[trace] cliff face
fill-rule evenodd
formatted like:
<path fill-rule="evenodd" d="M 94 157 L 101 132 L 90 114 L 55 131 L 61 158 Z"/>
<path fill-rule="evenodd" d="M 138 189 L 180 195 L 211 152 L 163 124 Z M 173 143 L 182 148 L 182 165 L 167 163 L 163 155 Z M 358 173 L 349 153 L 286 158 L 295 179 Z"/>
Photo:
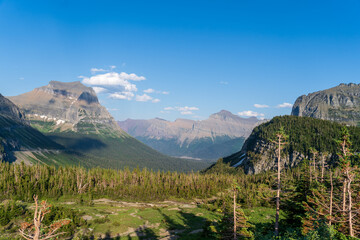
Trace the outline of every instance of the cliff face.
<path fill-rule="evenodd" d="M 276 146 L 273 143 L 260 139 L 255 140 L 255 136 L 251 136 L 248 142 L 247 140 L 240 152 L 226 158 L 225 157 L 225 161 L 229 161 L 233 163 L 232 166 L 235 167 L 242 167 L 245 173 L 250 174 L 255 174 L 270 170 L 275 170 L 277 166 Z M 282 156 L 281 167 L 282 169 L 287 168 L 291 168 L 297 166 L 305 157 L 305 155 L 296 151 L 291 151 Z M 255 143 L 253 146 L 249 146 L 249 141 L 255 141 Z"/>
<path fill-rule="evenodd" d="M 86 133 L 96 133 L 94 134 L 104 133 L 120 135 L 127 135 L 117 124 L 106 108 L 101 105 L 93 89 L 85 86 L 79 82 L 70 82 L 68 83 L 52 81 L 46 86 L 37 88 L 32 91 L 16 96 L 9 98 L 26 113 L 27 119 L 29 119 L 34 127 L 46 132 L 56 132 L 70 131 Z"/>
<path fill-rule="evenodd" d="M 211 115 L 208 119 L 201 121 L 197 121 L 186 119 L 178 119 L 173 122 L 161 119 L 141 120 L 135 120 L 129 119 L 125 121 L 118 122 L 121 128 L 134 137 L 161 152 L 173 156 L 182 156 L 205 159 L 216 159 L 220 157 L 227 156 L 239 150 L 240 150 L 245 138 L 249 136 L 252 130 L 260 121 L 256 118 L 242 118 L 224 110 Z"/>
<path fill-rule="evenodd" d="M 0 115 L 4 115 L 19 121 L 25 123 L 25 116 L 23 112 L 13 103 L 11 101 L 0 94 Z"/>
<path fill-rule="evenodd" d="M 358 125 L 360 121 L 360 85 L 352 83 L 348 84 L 340 84 L 339 86 L 329 89 L 312 93 L 305 95 L 301 96 L 296 100 L 292 110 L 292 115 L 299 116 L 304 116 L 334 121 L 351 125 Z"/>

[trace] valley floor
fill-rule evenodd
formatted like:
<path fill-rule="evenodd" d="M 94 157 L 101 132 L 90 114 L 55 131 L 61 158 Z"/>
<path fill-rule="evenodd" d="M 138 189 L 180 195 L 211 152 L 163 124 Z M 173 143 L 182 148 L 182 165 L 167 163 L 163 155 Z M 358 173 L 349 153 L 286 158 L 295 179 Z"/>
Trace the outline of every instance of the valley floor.
<path fill-rule="evenodd" d="M 54 201 L 48 201 L 54 206 L 74 210 L 87 223 L 76 230 L 76 233 L 69 239 L 125 239 L 129 240 L 144 239 L 159 239 L 164 240 L 179 239 L 188 240 L 205 239 L 203 233 L 206 226 L 209 222 L 215 223 L 220 220 L 221 214 L 215 211 L 208 210 L 205 205 L 198 205 L 192 202 L 188 203 L 171 201 L 167 201 L 154 203 L 113 201 L 105 198 L 94 200 L 90 202 L 86 201 L 82 202 L 65 199 Z M 265 208 L 260 208 L 255 210 L 245 210 L 250 219 L 253 224 L 258 224 L 260 219 L 262 224 L 271 223 L 274 213 L 273 209 Z M 11 226 L 6 226 L 0 229 L 1 240 L 10 239 L 20 239 L 16 229 L 23 219 L 15 219 Z M 34 205 L 20 202 L 28 208 L 32 209 Z"/>

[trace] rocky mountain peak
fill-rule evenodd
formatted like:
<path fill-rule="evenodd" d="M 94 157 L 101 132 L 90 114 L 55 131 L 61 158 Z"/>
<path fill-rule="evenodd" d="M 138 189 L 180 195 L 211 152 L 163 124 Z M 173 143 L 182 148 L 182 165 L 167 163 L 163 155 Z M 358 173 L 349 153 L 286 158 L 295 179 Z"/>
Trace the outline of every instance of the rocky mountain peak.
<path fill-rule="evenodd" d="M 79 131 L 88 133 L 111 132 L 117 132 L 124 133 L 119 127 L 108 111 L 99 102 L 95 91 L 90 87 L 85 86 L 80 82 L 64 82 L 52 81 L 47 85 L 17 96 L 11 97 L 11 100 L 19 106 L 26 114 L 33 124 L 42 124 L 42 122 L 53 123 L 51 131 Z"/>
<path fill-rule="evenodd" d="M 84 101 L 88 104 L 94 103 L 98 103 L 99 102 L 95 92 L 91 87 L 87 87 L 80 82 L 79 81 L 73 82 L 68 82 L 50 81 L 48 85 L 35 89 L 35 91 L 40 91 L 53 95 L 54 97 L 63 98 L 77 99 L 79 101 Z"/>
<path fill-rule="evenodd" d="M 293 107 L 292 111 L 292 115 L 299 116 L 305 116 L 334 121 L 348 124 L 353 125 L 357 125 L 360 121 L 360 84 L 350 83 L 348 84 L 342 83 L 335 87 L 328 89 L 311 93 L 307 95 L 303 95 L 297 98 Z"/>
<path fill-rule="evenodd" d="M 221 119 L 232 118 L 236 118 L 237 116 L 226 110 L 221 110 L 220 112 L 212 114 L 209 118 Z"/>

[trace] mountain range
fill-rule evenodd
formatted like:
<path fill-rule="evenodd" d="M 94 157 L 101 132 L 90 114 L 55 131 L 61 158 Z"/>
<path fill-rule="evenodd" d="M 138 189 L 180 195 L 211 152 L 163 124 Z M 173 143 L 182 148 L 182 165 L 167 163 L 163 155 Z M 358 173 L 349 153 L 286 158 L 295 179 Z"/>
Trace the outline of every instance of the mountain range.
<path fill-rule="evenodd" d="M 120 128 L 114 119 L 106 109 L 99 102 L 95 92 L 92 88 L 85 86 L 79 82 L 71 82 L 67 83 L 52 81 L 47 85 L 17 96 L 9 97 L 8 102 L 13 110 L 8 113 L 14 115 L 21 115 L 23 119 L 24 124 L 43 136 L 47 139 L 49 143 L 54 143 L 59 148 L 65 149 L 66 153 L 73 157 L 68 159 L 76 158 L 75 164 L 81 164 L 89 167 L 120 168 L 126 167 L 134 168 L 138 166 L 142 168 L 145 167 L 157 170 L 175 170 L 182 171 L 199 170 L 208 164 L 207 162 L 175 158 L 164 155 L 149 147 L 132 137 Z M 31 137 L 31 141 L 35 139 L 35 137 Z M 13 108 L 16 104 L 18 108 Z M 45 160 L 46 156 L 41 158 Z"/>
<path fill-rule="evenodd" d="M 124 121 L 118 121 L 119 126 L 132 136 L 153 148 L 165 154 L 173 156 L 191 158 L 215 160 L 221 157 L 229 155 L 241 149 L 245 140 L 250 134 L 253 128 L 261 122 L 256 117 L 246 118 L 242 118 L 233 114 L 225 110 L 211 115 L 207 120 L 197 121 L 186 119 L 178 119 L 174 121 L 168 121 L 158 118 L 147 120 L 138 120 L 128 119 Z"/>
<path fill-rule="evenodd" d="M 239 168 L 243 169 L 245 173 L 260 173 L 268 170 L 275 169 L 277 158 L 275 152 L 276 147 L 273 142 L 276 132 L 282 126 L 288 136 L 288 143 L 284 150 L 284 155 L 282 158 L 282 168 L 295 167 L 306 159 L 312 158 L 310 148 L 313 148 L 327 157 L 335 161 L 338 150 L 338 146 L 335 140 L 340 138 L 342 126 L 347 125 L 352 136 L 353 148 L 356 152 L 360 152 L 360 130 L 359 126 L 360 116 L 360 85 L 352 83 L 346 84 L 343 83 L 335 87 L 312 93 L 298 97 L 292 108 L 292 116 L 275 117 L 270 121 L 257 126 L 252 132 L 245 142 L 241 150 L 229 156 L 222 159 L 216 164 L 212 165 L 208 170 L 219 169 L 222 163 L 226 163 L 235 168 Z"/>

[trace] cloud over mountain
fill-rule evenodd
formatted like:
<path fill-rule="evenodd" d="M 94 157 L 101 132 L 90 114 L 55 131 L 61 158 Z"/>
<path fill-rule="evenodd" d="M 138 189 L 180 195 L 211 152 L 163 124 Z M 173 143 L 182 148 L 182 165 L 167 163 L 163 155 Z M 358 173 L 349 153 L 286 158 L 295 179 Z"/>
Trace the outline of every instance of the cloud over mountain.
<path fill-rule="evenodd" d="M 101 68 L 92 68 L 90 71 L 92 75 L 91 77 L 83 76 L 78 77 L 82 79 L 82 83 L 91 86 L 97 94 L 101 93 L 105 93 L 109 98 L 121 100 L 127 100 L 129 101 L 134 100 L 140 102 L 151 102 L 155 103 L 160 102 L 160 99 L 154 97 L 148 94 L 154 93 L 159 94 L 169 94 L 169 92 L 163 91 L 157 91 L 151 88 L 143 90 L 144 94 L 136 94 L 138 91 L 138 87 L 136 82 L 140 82 L 146 80 L 145 76 L 141 76 L 134 73 L 118 72 L 114 71 L 115 66 L 110 66 L 110 69 L 108 70 Z"/>

